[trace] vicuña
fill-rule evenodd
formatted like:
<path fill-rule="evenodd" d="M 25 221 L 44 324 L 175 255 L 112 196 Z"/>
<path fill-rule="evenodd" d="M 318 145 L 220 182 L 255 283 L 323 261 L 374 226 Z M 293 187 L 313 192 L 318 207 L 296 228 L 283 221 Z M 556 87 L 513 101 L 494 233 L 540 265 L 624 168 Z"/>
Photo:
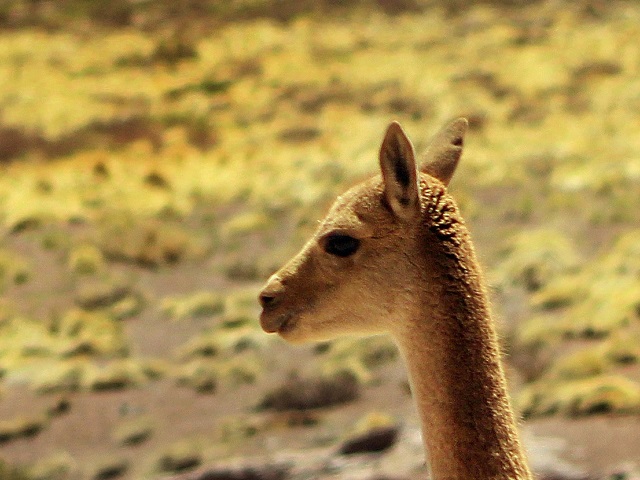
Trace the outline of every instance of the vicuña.
<path fill-rule="evenodd" d="M 421 421 L 422 432 L 432 478 L 471 480 L 532 479 L 520 442 L 506 387 L 506 382 L 484 282 L 468 230 L 447 188 L 461 155 L 468 121 L 461 117 L 443 128 L 432 141 L 418 168 L 412 144 L 398 123 L 390 123 L 383 140 L 379 155 L 381 174 L 353 187 L 337 199 L 315 233 L 299 253 L 269 279 L 259 298 L 263 309 L 260 319 L 262 328 L 291 342 L 323 341 L 345 334 L 391 334 L 404 357 Z"/>

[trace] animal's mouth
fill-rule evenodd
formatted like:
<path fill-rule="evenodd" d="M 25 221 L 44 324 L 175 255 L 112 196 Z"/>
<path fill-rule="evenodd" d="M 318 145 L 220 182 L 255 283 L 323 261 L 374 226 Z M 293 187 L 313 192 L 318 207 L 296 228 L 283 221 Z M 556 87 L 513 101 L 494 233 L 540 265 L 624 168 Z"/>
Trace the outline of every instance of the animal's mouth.
<path fill-rule="evenodd" d="M 287 333 L 291 331 L 295 328 L 296 322 L 296 318 L 292 312 L 284 315 L 284 318 L 280 326 L 277 331 L 278 334 L 282 335 Z"/>
<path fill-rule="evenodd" d="M 271 333 L 286 334 L 295 328 L 295 312 L 288 312 L 275 316 L 271 315 L 270 312 L 263 310 L 260 317 L 260 322 L 261 326 L 266 333 Z"/>

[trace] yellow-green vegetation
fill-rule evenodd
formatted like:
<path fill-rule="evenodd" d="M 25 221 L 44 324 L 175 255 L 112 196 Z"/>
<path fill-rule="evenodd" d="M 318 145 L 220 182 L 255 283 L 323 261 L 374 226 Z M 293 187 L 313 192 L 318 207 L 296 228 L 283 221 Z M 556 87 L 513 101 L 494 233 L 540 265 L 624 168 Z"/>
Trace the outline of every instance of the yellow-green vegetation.
<path fill-rule="evenodd" d="M 78 473 L 78 468 L 77 464 L 71 455 L 66 452 L 60 452 L 48 456 L 48 457 L 41 459 L 26 470 L 27 476 L 30 480 L 65 480 Z"/>
<path fill-rule="evenodd" d="M 520 350 L 529 350 L 532 356 L 545 361 L 534 382 L 522 393 L 528 414 L 570 413 L 573 409 L 583 414 L 593 410 L 582 405 L 590 405 L 592 393 L 587 386 L 600 395 L 601 390 L 597 383 L 589 382 L 604 375 L 610 375 L 622 365 L 639 362 L 640 318 L 640 234 L 637 230 L 622 234 L 612 247 L 589 265 L 560 275 L 542 287 L 532 298 L 533 305 L 543 312 L 524 323 L 516 334 Z M 634 409 L 633 384 L 640 392 L 640 384 L 626 378 L 627 385 L 616 390 L 623 400 L 618 401 L 617 393 L 611 393 L 612 399 L 607 409 L 626 412 Z M 547 400 L 566 395 L 565 385 L 577 385 L 571 407 L 550 407 Z M 579 349 L 566 348 L 570 342 L 583 342 Z M 545 407 L 531 406 L 537 402 Z M 581 400 L 580 392 L 588 396 Z M 548 394 L 549 399 L 540 399 Z"/>
<path fill-rule="evenodd" d="M 48 425 L 48 419 L 43 415 L 38 416 L 24 416 L 6 420 L 0 420 L 0 444 L 20 438 L 29 437 L 36 435 Z"/>
<path fill-rule="evenodd" d="M 79 309 L 70 309 L 58 319 L 54 319 L 48 330 L 61 342 L 59 351 L 62 357 L 72 357 L 78 355 L 95 355 L 103 357 L 124 356 L 127 352 L 126 339 L 121 325 L 108 315 L 100 312 L 89 312 Z"/>
<path fill-rule="evenodd" d="M 146 298 L 138 289 L 131 285 L 131 281 L 125 281 L 120 279 L 100 278 L 96 280 L 84 281 L 78 286 L 74 301 L 77 305 L 87 312 L 98 311 L 114 319 L 122 319 L 137 315 L 146 305 Z"/>
<path fill-rule="evenodd" d="M 609 22 L 582 24 L 578 12 L 545 13 L 555 20 L 536 35 L 488 5 L 472 5 L 467 13 L 484 27 L 461 32 L 444 12 L 432 8 L 428 14 L 391 17 L 377 11 L 323 18 L 303 16 L 286 25 L 260 20 L 219 28 L 212 34 L 187 40 L 189 55 L 175 57 L 178 67 L 153 60 L 174 41 L 150 31 L 97 32 L 80 42 L 72 31 L 48 34 L 29 29 L 0 37 L 3 123 L 19 139 L 39 138 L 38 148 L 17 150 L 26 160 L 61 154 L 66 158 L 54 164 L 24 163 L 6 168 L 0 184 L 3 199 L 1 217 L 9 227 L 29 219 L 92 219 L 102 210 L 132 212 L 137 216 L 188 212 L 199 197 L 218 203 L 245 200 L 255 210 L 225 225 L 232 231 L 258 227 L 269 221 L 260 208 L 315 204 L 334 195 L 336 185 L 370 171 L 380 133 L 391 116 L 401 118 L 411 131 L 422 132 L 454 114 L 467 113 L 480 133 L 465 161 L 477 184 L 520 184 L 533 174 L 522 164 L 546 154 L 551 170 L 533 173 L 548 178 L 548 204 L 532 199 L 532 205 L 561 208 L 589 195 L 616 199 L 619 214 L 629 215 L 637 195 L 623 189 L 638 178 L 637 141 L 634 131 L 634 97 L 640 88 L 637 57 L 632 44 L 640 13 L 631 7 Z M 158 246 L 121 251 L 108 243 L 110 255 L 156 262 Z M 596 213 L 607 222 L 612 213 L 599 207 Z M 102 142 L 115 147 L 109 151 L 97 147 Z M 11 81 L 19 70 L 20 82 Z M 547 56 L 546 51 L 567 53 Z"/>
<path fill-rule="evenodd" d="M 89 312 L 74 308 L 55 318 L 49 323 L 13 316 L 4 319 L 0 324 L 0 356 L 5 374 L 29 383 L 39 392 L 47 392 L 75 390 L 82 388 L 100 388 L 110 383 L 114 385 L 119 382 L 125 385 L 137 385 L 144 379 L 156 377 L 155 368 L 146 366 L 143 363 L 125 360 L 113 360 L 101 366 L 95 363 L 128 355 L 128 349 L 122 326 L 118 321 L 106 314 L 99 312 Z"/>
<path fill-rule="evenodd" d="M 5 368 L 9 368 L 14 364 L 37 362 L 42 358 L 51 357 L 71 357 L 77 355 L 90 355 L 94 354 L 117 355 L 122 353 L 124 348 L 123 341 L 120 330 L 109 318 L 98 315 L 84 315 L 71 311 L 60 319 L 55 326 L 48 326 L 40 322 L 18 317 L 12 317 L 3 321 L 0 327 L 3 333 L 0 345 L 0 351 L 5 362 Z"/>
<path fill-rule="evenodd" d="M 560 275 L 575 270 L 580 263 L 580 258 L 567 236 L 556 230 L 546 228 L 520 232 L 510 239 L 500 255 L 502 260 L 497 268 L 493 271 L 499 284 L 514 284 L 522 286 L 530 291 L 536 291 Z"/>
<path fill-rule="evenodd" d="M 163 299 L 160 306 L 163 312 L 173 320 L 179 320 L 187 318 L 210 317 L 218 314 L 222 312 L 224 308 L 224 298 L 218 293 L 203 291 L 177 297 L 171 297 Z"/>
<path fill-rule="evenodd" d="M 27 476 L 22 469 L 13 467 L 9 465 L 2 460 L 0 460 L 0 478 L 7 480 L 26 480 Z"/>
<path fill-rule="evenodd" d="M 95 245 L 87 244 L 82 244 L 75 247 L 69 252 L 68 259 L 68 264 L 71 271 L 78 274 L 85 275 L 95 274 L 104 269 L 105 263 L 104 257 L 102 253 Z"/>
<path fill-rule="evenodd" d="M 177 375 L 177 380 L 179 384 L 189 387 L 200 393 L 214 393 L 217 388 L 219 375 L 219 367 L 218 362 L 206 359 L 196 359 L 183 364 Z"/>
<path fill-rule="evenodd" d="M 92 364 L 85 371 L 82 381 L 85 389 L 96 391 L 109 390 L 116 390 L 141 386 L 151 379 L 157 378 L 158 373 L 154 370 L 148 368 L 142 360 L 124 359 L 110 361 L 102 365 Z"/>
<path fill-rule="evenodd" d="M 154 432 L 156 424 L 152 418 L 145 416 L 124 421 L 115 427 L 112 435 L 114 440 L 118 445 L 129 446 L 138 445 L 145 442 L 150 439 Z"/>
<path fill-rule="evenodd" d="M 217 329 L 207 334 L 192 338 L 189 342 L 178 349 L 177 356 L 182 359 L 178 375 L 178 381 L 182 384 L 190 386 L 200 392 L 214 392 L 219 379 L 231 385 L 254 382 L 263 369 L 263 363 L 257 353 L 266 342 L 255 328 L 227 330 Z"/>
<path fill-rule="evenodd" d="M 537 382 L 524 388 L 518 397 L 517 406 L 524 416 L 534 416 L 556 414 L 576 416 L 607 412 L 628 413 L 640 413 L 640 385 L 625 377 L 613 375 L 598 375 L 592 377 L 562 382 Z"/>
<path fill-rule="evenodd" d="M 179 363 L 177 375 L 178 382 L 203 393 L 211 393 L 215 391 L 220 381 L 232 386 L 247 383 L 253 383 L 262 372 L 264 362 L 259 358 L 259 353 L 265 350 L 272 340 L 262 332 L 256 320 L 257 308 L 254 290 L 239 289 L 228 293 L 225 297 L 213 292 L 200 292 L 190 295 L 165 299 L 162 305 L 163 310 L 173 319 L 201 317 L 210 317 L 213 321 L 211 326 L 176 348 L 174 353 Z"/>
<path fill-rule="evenodd" d="M 0 288 L 6 288 L 13 285 L 19 285 L 28 281 L 31 271 L 27 260 L 13 252 L 6 250 L 0 250 Z"/>
<path fill-rule="evenodd" d="M 200 465 L 203 460 L 202 446 L 196 441 L 182 440 L 167 447 L 163 452 L 159 453 L 156 462 L 156 468 L 161 472 L 168 473 L 185 471 L 190 470 Z"/>
<path fill-rule="evenodd" d="M 640 252 L 637 247 L 640 243 L 640 231 L 631 231 L 621 236 L 614 245 L 599 258 L 580 269 L 562 274 L 539 290 L 532 298 L 533 305 L 545 311 L 544 317 L 537 317 L 523 325 L 521 339 L 527 344 L 556 340 L 560 338 L 584 338 L 605 337 L 618 328 L 632 327 L 640 321 Z"/>
<path fill-rule="evenodd" d="M 397 419 L 385 412 L 377 411 L 369 411 L 356 421 L 350 433 L 353 435 L 359 435 L 367 432 L 373 429 L 388 427 L 391 427 L 398 424 Z"/>
<path fill-rule="evenodd" d="M 152 268 L 174 264 L 182 260 L 202 258 L 207 251 L 206 243 L 203 238 L 193 238 L 193 234 L 187 231 L 178 224 L 173 224 L 155 219 L 141 219 L 123 213 L 118 215 L 114 214 L 100 222 L 102 230 L 99 237 L 99 242 L 104 255 L 111 260 L 135 264 L 140 266 Z"/>
<path fill-rule="evenodd" d="M 57 362 L 51 362 L 42 366 L 35 372 L 31 375 L 31 386 L 36 392 L 44 394 L 60 392 L 79 391 L 82 385 L 84 372 L 88 368 L 86 360 L 80 359 L 71 359 Z"/>
<path fill-rule="evenodd" d="M 329 376 L 341 373 L 350 374 L 360 382 L 367 383 L 374 379 L 374 369 L 397 358 L 397 348 L 388 336 L 376 336 L 366 338 L 347 338 L 339 339 L 326 346 L 327 351 L 323 355 L 319 361 L 319 368 L 322 373 Z"/>
<path fill-rule="evenodd" d="M 239 444 L 243 442 L 248 438 L 254 436 L 259 432 L 267 429 L 269 425 L 265 425 L 264 420 L 257 416 L 249 416 L 244 415 L 240 416 L 230 416 L 224 419 L 220 427 L 220 437 L 223 442 L 230 444 Z"/>
<path fill-rule="evenodd" d="M 30 383 L 36 392 L 43 393 L 49 393 L 84 390 L 92 391 L 115 390 L 142 386 L 150 381 L 157 380 L 167 375 L 167 368 L 156 361 L 151 361 L 128 359 L 117 359 L 105 361 L 89 361 L 85 358 L 75 358 L 67 360 L 62 360 L 43 365 L 35 372 L 30 373 Z"/>

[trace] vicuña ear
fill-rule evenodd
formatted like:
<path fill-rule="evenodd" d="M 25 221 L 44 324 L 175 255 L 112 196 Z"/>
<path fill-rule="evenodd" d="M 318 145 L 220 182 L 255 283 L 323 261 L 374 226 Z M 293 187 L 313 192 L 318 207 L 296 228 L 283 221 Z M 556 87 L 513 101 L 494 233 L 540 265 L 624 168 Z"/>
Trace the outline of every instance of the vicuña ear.
<path fill-rule="evenodd" d="M 380 149 L 380 164 L 384 185 L 384 192 L 387 203 L 392 212 L 398 217 L 404 219 L 410 218 L 419 211 L 419 203 L 417 177 L 417 171 L 413 146 L 400 125 L 396 122 L 392 122 L 387 130 Z"/>
<path fill-rule="evenodd" d="M 444 185 L 448 185 L 454 173 L 463 150 L 464 136 L 468 126 L 468 122 L 466 118 L 458 118 L 441 129 L 435 136 L 427 148 L 422 166 L 421 171 L 430 175 L 441 181 Z"/>

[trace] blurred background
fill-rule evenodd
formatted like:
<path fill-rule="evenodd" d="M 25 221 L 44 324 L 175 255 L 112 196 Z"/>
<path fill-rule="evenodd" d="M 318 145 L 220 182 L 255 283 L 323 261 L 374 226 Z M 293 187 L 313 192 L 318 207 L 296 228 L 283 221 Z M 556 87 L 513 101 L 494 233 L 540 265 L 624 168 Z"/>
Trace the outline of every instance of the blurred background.
<path fill-rule="evenodd" d="M 221 480 L 328 479 L 397 480 L 425 478 L 418 424 L 401 361 L 388 338 L 344 339 L 329 344 L 293 347 L 259 330 L 256 295 L 265 279 L 302 245 L 334 196 L 377 170 L 377 150 L 387 123 L 399 119 L 420 151 L 443 122 L 464 114 L 470 121 L 465 154 L 450 188 L 470 226 L 489 279 L 515 403 L 535 470 L 544 478 L 639 478 L 640 456 L 640 3 L 635 1 L 569 1 L 322 0 L 183 0 L 2 0 L 0 16 L 0 479 L 208 478 Z"/>

